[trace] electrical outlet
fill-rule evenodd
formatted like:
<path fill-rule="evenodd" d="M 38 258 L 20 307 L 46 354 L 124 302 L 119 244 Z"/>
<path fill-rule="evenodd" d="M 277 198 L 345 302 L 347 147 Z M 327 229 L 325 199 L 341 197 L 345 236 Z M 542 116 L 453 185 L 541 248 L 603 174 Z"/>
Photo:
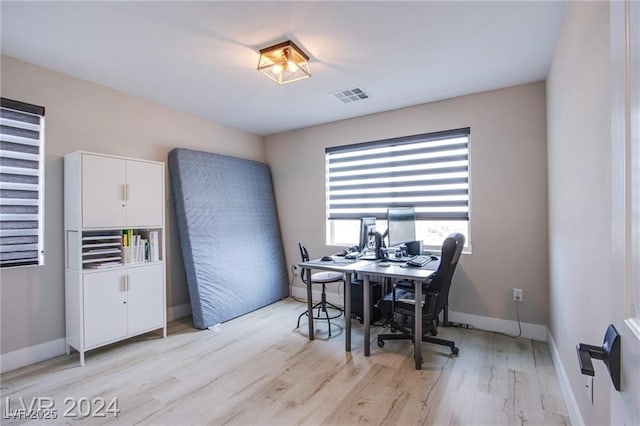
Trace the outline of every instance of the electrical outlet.
<path fill-rule="evenodd" d="M 292 265 L 292 274 L 294 277 L 298 276 L 298 266 L 296 265 Z"/>
<path fill-rule="evenodd" d="M 587 397 L 588 402 L 592 405 L 594 404 L 594 400 L 593 377 L 591 376 L 587 376 L 586 378 L 585 385 L 585 389 Z"/>
<path fill-rule="evenodd" d="M 513 300 L 517 302 L 523 302 L 523 290 L 518 288 L 513 288 Z"/>

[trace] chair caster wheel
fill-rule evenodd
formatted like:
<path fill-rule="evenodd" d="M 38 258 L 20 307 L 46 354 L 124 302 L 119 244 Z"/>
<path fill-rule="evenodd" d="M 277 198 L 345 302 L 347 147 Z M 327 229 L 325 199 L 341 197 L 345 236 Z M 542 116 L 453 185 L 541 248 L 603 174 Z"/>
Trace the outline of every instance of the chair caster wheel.
<path fill-rule="evenodd" d="M 452 347 L 451 350 L 452 354 L 457 355 L 459 352 L 459 348 L 457 347 Z"/>
<path fill-rule="evenodd" d="M 384 346 L 384 342 L 383 340 L 379 340 L 377 341 L 377 345 L 379 348 L 383 348 Z"/>

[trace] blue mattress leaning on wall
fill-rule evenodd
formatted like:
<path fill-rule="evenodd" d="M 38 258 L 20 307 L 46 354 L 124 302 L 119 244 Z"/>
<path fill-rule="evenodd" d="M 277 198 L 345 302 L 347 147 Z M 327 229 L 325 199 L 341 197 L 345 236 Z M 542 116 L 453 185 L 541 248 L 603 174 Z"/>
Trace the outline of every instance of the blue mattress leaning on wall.
<path fill-rule="evenodd" d="M 227 156 L 185 149 L 175 148 L 169 154 L 169 167 L 178 228 L 191 304 L 194 324 L 198 328 L 203 329 L 234 318 L 277 301 L 288 295 L 287 273 L 278 221 L 270 171 L 267 165 L 259 162 Z"/>

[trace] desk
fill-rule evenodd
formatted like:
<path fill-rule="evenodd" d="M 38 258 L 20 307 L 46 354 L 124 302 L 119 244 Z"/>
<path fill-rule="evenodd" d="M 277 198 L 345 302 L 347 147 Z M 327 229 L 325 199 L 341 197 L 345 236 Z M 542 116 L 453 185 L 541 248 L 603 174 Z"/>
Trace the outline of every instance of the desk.
<path fill-rule="evenodd" d="M 341 272 L 345 274 L 344 296 L 345 300 L 344 306 L 345 312 L 345 351 L 351 352 L 351 278 L 357 269 L 372 262 L 370 261 L 347 260 L 339 258 L 333 261 L 312 260 L 298 264 L 299 268 L 306 269 L 307 276 L 311 279 L 311 269 L 328 271 Z M 307 287 L 307 305 L 309 321 L 309 339 L 314 341 L 314 325 L 312 308 L 313 304 L 312 297 L 312 286 L 310 283 Z M 369 311 L 365 308 L 366 316 Z"/>
<path fill-rule="evenodd" d="M 421 348 L 422 326 L 422 307 L 421 303 L 422 297 L 422 287 L 421 283 L 429 279 L 435 271 L 422 268 L 407 267 L 403 267 L 399 265 L 392 264 L 386 267 L 380 266 L 378 262 L 372 262 L 357 268 L 356 271 L 364 277 L 363 291 L 364 295 L 363 300 L 364 308 L 364 356 L 370 356 L 370 307 L 371 299 L 370 282 L 370 278 L 375 276 L 380 277 L 391 278 L 395 280 L 404 279 L 413 281 L 415 289 L 414 294 L 415 305 L 414 318 L 414 350 L 415 366 L 417 370 L 422 370 L 422 353 Z"/>
<path fill-rule="evenodd" d="M 405 264 L 395 264 L 385 267 L 379 265 L 377 261 L 363 260 L 351 262 L 342 259 L 330 261 L 313 260 L 299 264 L 300 268 L 306 269 L 309 277 L 312 269 L 341 272 L 345 274 L 345 289 L 344 293 L 345 301 L 345 348 L 346 352 L 351 352 L 351 278 L 353 274 L 358 273 L 363 275 L 364 335 L 364 356 L 370 356 L 370 309 L 371 303 L 370 278 L 375 276 L 380 277 L 387 277 L 395 280 L 404 279 L 413 281 L 415 285 L 414 296 L 416 300 L 414 318 L 415 322 L 414 335 L 421 338 L 414 339 L 415 367 L 420 371 L 422 367 L 422 356 L 421 347 L 422 325 L 421 305 L 422 293 L 422 287 L 421 283 L 429 279 L 437 267 L 437 261 L 427 265 L 435 269 L 418 268 L 399 266 Z M 307 299 L 309 322 L 309 339 L 314 341 L 314 330 L 312 306 L 312 286 L 307 284 Z"/>

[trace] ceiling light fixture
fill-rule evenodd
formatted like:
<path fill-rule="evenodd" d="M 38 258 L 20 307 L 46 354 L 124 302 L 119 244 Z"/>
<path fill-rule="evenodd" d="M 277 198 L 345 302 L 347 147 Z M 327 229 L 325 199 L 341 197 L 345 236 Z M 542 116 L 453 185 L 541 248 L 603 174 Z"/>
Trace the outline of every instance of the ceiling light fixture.
<path fill-rule="evenodd" d="M 266 76 L 279 84 L 284 84 L 311 77 L 311 72 L 309 64 L 309 56 L 291 41 L 286 41 L 260 50 L 260 56 L 257 70 Z"/>

